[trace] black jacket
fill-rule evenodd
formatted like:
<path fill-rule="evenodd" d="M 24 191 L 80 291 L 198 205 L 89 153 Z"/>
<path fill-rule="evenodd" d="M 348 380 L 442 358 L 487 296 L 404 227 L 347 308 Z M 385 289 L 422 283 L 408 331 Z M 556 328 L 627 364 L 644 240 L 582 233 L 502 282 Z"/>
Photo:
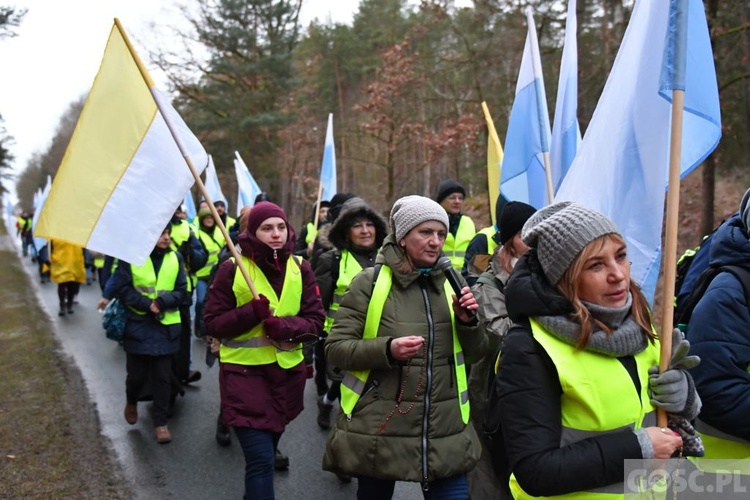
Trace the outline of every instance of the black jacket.
<path fill-rule="evenodd" d="M 518 263 L 506 286 L 506 303 L 509 315 L 517 324 L 511 329 L 501 345 L 500 367 L 491 391 L 487 420 L 488 433 L 492 436 L 493 452 L 501 469 L 501 484 L 507 488 L 507 479 L 512 471 L 525 492 L 535 496 L 548 496 L 592 489 L 624 481 L 623 459 L 642 459 L 641 447 L 635 434 L 630 430 L 614 432 L 582 440 L 561 448 L 560 443 L 562 432 L 560 398 L 562 392 L 557 371 L 550 357 L 532 335 L 528 321 L 528 317 L 566 315 L 573 311 L 572 304 L 557 291 L 545 278 L 535 252 L 532 248 Z M 634 364 L 633 357 L 629 356 L 622 360 L 624 365 Z"/>

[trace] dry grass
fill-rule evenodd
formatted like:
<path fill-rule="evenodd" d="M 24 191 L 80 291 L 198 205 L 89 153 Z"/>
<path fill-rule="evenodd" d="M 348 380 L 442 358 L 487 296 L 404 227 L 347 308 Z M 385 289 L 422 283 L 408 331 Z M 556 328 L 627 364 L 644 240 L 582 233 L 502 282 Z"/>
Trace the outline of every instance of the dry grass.
<path fill-rule="evenodd" d="M 63 354 L 54 335 L 49 317 L 40 307 L 31 284 L 14 251 L 4 250 L 0 247 L 0 337 L 0 486 L 0 498 L 131 498 L 132 494 L 125 485 L 118 465 L 112 456 L 106 440 L 101 437 L 95 409 L 88 399 L 88 393 L 79 371 Z M 6 234 L 4 225 L 0 224 L 0 238 Z"/>

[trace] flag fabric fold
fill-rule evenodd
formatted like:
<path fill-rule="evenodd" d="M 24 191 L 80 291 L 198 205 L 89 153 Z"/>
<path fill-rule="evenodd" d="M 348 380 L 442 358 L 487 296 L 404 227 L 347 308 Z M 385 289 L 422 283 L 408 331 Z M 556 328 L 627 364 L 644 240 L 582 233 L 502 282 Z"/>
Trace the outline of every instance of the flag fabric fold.
<path fill-rule="evenodd" d="M 671 108 L 669 87 L 684 86 L 685 92 L 681 168 L 682 177 L 693 169 L 717 146 L 722 134 L 717 83 L 705 14 L 701 0 L 643 0 L 636 3 L 615 62 L 577 155 L 557 194 L 556 201 L 573 200 L 603 213 L 612 219 L 627 241 L 632 278 L 640 284 L 649 300 L 653 300 L 660 266 L 662 226 L 666 185 L 668 176 Z M 683 34 L 671 14 L 680 4 L 689 10 L 688 22 L 682 26 L 689 32 Z M 685 51 L 674 45 L 677 40 L 686 40 Z M 675 60 L 673 55 L 683 53 L 682 61 Z"/>
<path fill-rule="evenodd" d="M 322 187 L 322 200 L 330 201 L 337 192 L 337 180 L 336 159 L 333 135 L 333 114 L 331 113 L 328 118 L 323 158 L 321 168 L 320 182 Z"/>
<path fill-rule="evenodd" d="M 222 191 L 211 154 L 208 157 L 208 166 L 205 171 L 205 185 L 206 191 L 212 202 L 223 201 L 226 206 L 227 201 Z"/>
<path fill-rule="evenodd" d="M 507 200 L 524 202 L 540 209 L 550 201 L 547 192 L 546 174 L 544 156 L 549 153 L 549 149 L 551 132 L 536 31 L 531 9 L 526 10 L 528 29 L 516 90 L 515 99 L 511 111 L 505 143 L 505 151 L 502 164 L 501 191 Z"/>
<path fill-rule="evenodd" d="M 39 219 L 37 231 L 39 237 L 56 238 L 136 264 L 142 264 L 148 257 L 162 231 L 194 181 L 183 153 L 191 160 L 196 169 L 203 170 L 207 164 L 207 156 L 200 142 L 190 131 L 164 95 L 147 84 L 138 55 L 129 49 L 127 38 L 116 22 L 111 31 L 99 69 Z M 165 109 L 173 128 L 171 132 L 159 108 Z M 181 152 L 172 133 L 176 134 L 184 148 Z"/>
<path fill-rule="evenodd" d="M 488 131 L 487 160 L 488 193 L 492 224 L 496 226 L 497 218 L 500 215 L 495 213 L 496 201 L 500 193 L 500 188 L 501 168 L 503 160 L 503 150 L 492 118 L 486 102 L 482 102 L 482 107 Z"/>
<path fill-rule="evenodd" d="M 261 193 L 261 189 L 251 174 L 248 168 L 237 151 L 235 151 L 235 155 L 234 164 L 238 187 L 237 206 L 237 214 L 239 217 L 241 209 L 245 206 L 253 206 L 256 196 Z"/>
<path fill-rule="evenodd" d="M 551 137 L 550 154 L 550 163 L 553 187 L 557 190 L 560 185 L 576 155 L 581 139 L 580 129 L 577 117 L 578 83 L 577 73 L 578 69 L 577 58 L 577 27 L 576 0 L 569 0 L 566 23 L 565 39 L 561 62 L 557 98 Z"/>
<path fill-rule="evenodd" d="M 185 209 L 188 221 L 191 222 L 194 220 L 197 215 L 196 205 L 195 204 L 194 199 L 190 190 L 188 190 L 185 195 L 183 202 Z"/>
<path fill-rule="evenodd" d="M 37 233 L 36 230 L 40 216 L 51 189 L 52 179 L 50 175 L 48 175 L 46 184 L 35 203 L 35 211 L 32 220 L 32 232 L 35 248 L 38 250 L 42 248 L 46 243 L 46 239 L 37 237 Z"/>

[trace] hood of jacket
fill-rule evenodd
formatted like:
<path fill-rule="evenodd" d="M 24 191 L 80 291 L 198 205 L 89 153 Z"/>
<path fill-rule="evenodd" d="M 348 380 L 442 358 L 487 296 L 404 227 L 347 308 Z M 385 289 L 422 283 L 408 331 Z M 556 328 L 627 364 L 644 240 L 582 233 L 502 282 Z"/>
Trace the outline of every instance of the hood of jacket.
<path fill-rule="evenodd" d="M 709 260 L 711 266 L 715 266 L 736 265 L 741 267 L 750 269 L 750 264 L 747 257 L 750 256 L 750 240 L 739 213 L 735 213 L 723 224 L 717 229 L 716 233 L 712 239 L 709 251 Z"/>
<path fill-rule="evenodd" d="M 365 218 L 370 220 L 375 225 L 375 241 L 374 248 L 376 249 L 381 247 L 388 233 L 386 220 L 369 206 L 365 201 L 360 198 L 356 197 L 350 199 L 345 202 L 338 217 L 332 224 L 326 233 L 329 243 L 340 250 L 352 250 L 352 244 L 347 238 L 350 229 L 358 219 Z"/>
<path fill-rule="evenodd" d="M 519 259 L 505 286 L 506 305 L 509 316 L 514 322 L 520 322 L 530 317 L 567 315 L 573 312 L 573 305 L 553 286 L 548 281 L 539 262 L 536 249 L 532 248 Z"/>

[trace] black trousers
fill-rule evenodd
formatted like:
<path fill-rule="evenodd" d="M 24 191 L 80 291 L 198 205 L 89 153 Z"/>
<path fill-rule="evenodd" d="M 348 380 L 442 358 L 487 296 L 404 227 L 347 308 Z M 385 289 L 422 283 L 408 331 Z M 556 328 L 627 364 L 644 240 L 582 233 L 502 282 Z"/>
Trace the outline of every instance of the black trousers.
<path fill-rule="evenodd" d="M 180 350 L 174 356 L 174 373 L 180 381 L 186 380 L 189 376 L 192 338 L 191 334 L 190 305 L 179 306 L 181 324 L 180 343 Z"/>
<path fill-rule="evenodd" d="M 78 292 L 80 288 L 80 284 L 77 282 L 71 281 L 69 282 L 59 283 L 57 289 L 59 301 L 61 307 L 66 304 L 68 308 L 72 308 L 74 297 Z"/>
<path fill-rule="evenodd" d="M 158 356 L 150 356 L 127 353 L 126 360 L 127 375 L 126 380 L 126 394 L 127 402 L 132 404 L 137 403 L 142 390 L 149 381 L 150 383 L 153 400 L 152 420 L 155 427 L 167 425 L 167 414 L 170 406 L 172 371 L 172 355 Z"/>

